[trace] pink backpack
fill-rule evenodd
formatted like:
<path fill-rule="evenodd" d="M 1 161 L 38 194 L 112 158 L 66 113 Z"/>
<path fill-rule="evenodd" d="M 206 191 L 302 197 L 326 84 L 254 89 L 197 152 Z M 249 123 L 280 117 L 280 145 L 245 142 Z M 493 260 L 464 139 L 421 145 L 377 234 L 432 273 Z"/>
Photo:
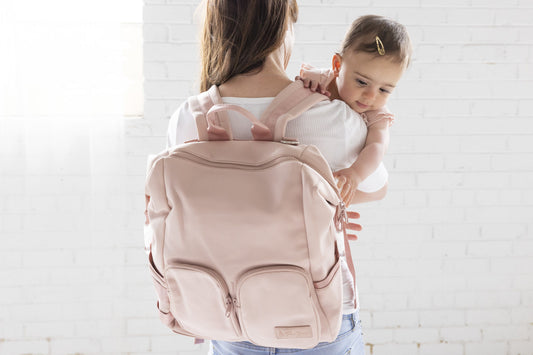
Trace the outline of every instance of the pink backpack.
<path fill-rule="evenodd" d="M 223 104 L 216 86 L 198 96 L 189 99 L 189 105 L 196 119 L 199 140 L 173 147 L 157 155 L 149 165 L 145 190 L 149 197 L 148 214 L 153 236 L 151 244 L 150 265 L 158 296 L 158 306 L 162 321 L 175 332 L 193 337 L 229 341 L 248 341 L 261 346 L 284 348 L 311 348 L 322 342 L 331 342 L 337 337 L 342 317 L 342 284 L 337 241 L 343 243 L 344 206 L 338 195 L 334 178 L 327 163 L 316 147 L 301 145 L 294 139 L 285 137 L 286 123 L 326 97 L 303 88 L 299 80 L 285 88 L 273 101 L 259 120 L 248 111 L 238 106 Z M 252 122 L 253 141 L 233 141 L 227 110 L 237 111 Z"/>

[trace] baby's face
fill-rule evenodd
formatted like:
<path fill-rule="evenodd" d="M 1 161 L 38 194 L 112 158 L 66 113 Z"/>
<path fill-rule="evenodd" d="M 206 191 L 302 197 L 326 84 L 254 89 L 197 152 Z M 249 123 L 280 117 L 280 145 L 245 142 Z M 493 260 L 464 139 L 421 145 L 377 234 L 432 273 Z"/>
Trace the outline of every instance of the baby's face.
<path fill-rule="evenodd" d="M 340 98 L 350 106 L 356 112 L 361 113 L 372 110 L 378 109 L 384 106 L 405 70 L 405 65 L 392 60 L 390 56 L 377 56 L 370 53 L 349 51 L 342 58 L 337 53 L 333 59 L 333 69 L 335 72 L 336 61 L 340 63 L 336 80 L 338 90 Z"/>

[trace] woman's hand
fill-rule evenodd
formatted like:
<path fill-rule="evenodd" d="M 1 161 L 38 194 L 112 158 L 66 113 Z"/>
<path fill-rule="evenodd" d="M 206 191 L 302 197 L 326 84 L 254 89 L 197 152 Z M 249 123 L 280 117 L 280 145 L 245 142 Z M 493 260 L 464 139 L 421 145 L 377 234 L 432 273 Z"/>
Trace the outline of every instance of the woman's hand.
<path fill-rule="evenodd" d="M 319 81 L 309 79 L 305 79 L 299 76 L 295 76 L 295 81 L 300 79 L 303 83 L 305 88 L 309 88 L 312 92 L 318 92 L 329 97 L 331 96 L 331 92 L 327 91 L 327 86 L 325 89 L 319 82 Z"/>
<path fill-rule="evenodd" d="M 357 232 L 362 230 L 362 226 L 359 224 L 350 222 L 350 219 L 356 219 L 360 218 L 360 214 L 356 212 L 351 211 L 347 211 L 347 222 L 345 226 L 346 230 L 346 237 L 350 240 L 357 240 L 358 238 L 356 234 L 353 232 Z"/>

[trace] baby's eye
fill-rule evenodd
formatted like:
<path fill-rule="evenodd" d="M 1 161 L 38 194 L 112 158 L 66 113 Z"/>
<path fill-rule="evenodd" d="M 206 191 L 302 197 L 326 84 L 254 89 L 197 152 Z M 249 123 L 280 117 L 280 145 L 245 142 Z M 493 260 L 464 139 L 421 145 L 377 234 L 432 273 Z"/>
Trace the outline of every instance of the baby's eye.
<path fill-rule="evenodd" d="M 380 90 L 379 88 L 380 92 L 388 94 L 392 93 L 391 92 L 391 91 L 386 89 L 380 88 Z"/>
<path fill-rule="evenodd" d="M 366 86 L 367 84 L 368 83 L 360 79 L 356 79 L 356 82 L 361 86 Z"/>

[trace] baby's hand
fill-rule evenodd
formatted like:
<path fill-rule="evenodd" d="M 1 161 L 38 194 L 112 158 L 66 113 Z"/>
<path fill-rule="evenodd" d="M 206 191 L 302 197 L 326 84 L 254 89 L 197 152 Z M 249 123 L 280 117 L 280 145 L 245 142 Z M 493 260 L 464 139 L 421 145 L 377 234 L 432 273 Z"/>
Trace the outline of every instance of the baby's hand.
<path fill-rule="evenodd" d="M 359 179 L 356 175 L 351 168 L 346 168 L 333 173 L 333 175 L 337 180 L 337 186 L 340 192 L 341 197 L 346 206 L 349 206 L 353 198 L 359 184 Z"/>
<path fill-rule="evenodd" d="M 382 120 L 385 119 L 389 122 L 389 128 L 394 122 L 395 118 L 393 113 L 384 105 L 381 109 L 371 110 L 361 114 L 363 119 L 367 125 L 369 127 Z"/>
<path fill-rule="evenodd" d="M 324 88 L 319 82 L 320 81 L 313 80 L 306 78 L 305 79 L 299 76 L 295 76 L 295 81 L 300 79 L 303 83 L 305 88 L 309 88 L 310 90 L 314 92 L 318 92 L 329 97 L 331 94 L 328 90 L 327 92 L 327 87 Z"/>

